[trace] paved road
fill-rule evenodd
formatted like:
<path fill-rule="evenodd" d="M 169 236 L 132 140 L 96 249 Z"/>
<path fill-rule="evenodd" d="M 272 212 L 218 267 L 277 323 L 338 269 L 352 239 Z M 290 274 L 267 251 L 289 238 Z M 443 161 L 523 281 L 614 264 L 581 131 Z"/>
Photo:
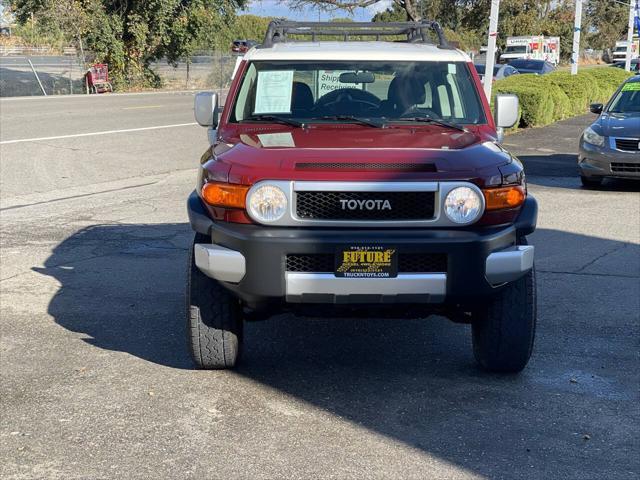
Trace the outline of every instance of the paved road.
<path fill-rule="evenodd" d="M 1 331 L 2 415 L 0 419 L 0 473 L 3 478 L 439 478 L 544 478 L 615 479 L 638 478 L 640 417 L 638 391 L 640 252 L 640 197 L 637 185 L 611 181 L 602 192 L 580 190 L 575 170 L 575 138 L 590 118 L 585 117 L 510 137 L 506 143 L 526 161 L 531 189 L 541 203 L 539 231 L 530 239 L 537 247 L 540 298 L 539 331 L 532 363 L 520 376 L 504 377 L 484 374 L 473 366 L 469 328 L 438 317 L 408 321 L 381 319 L 341 320 L 280 317 L 246 326 L 246 359 L 235 372 L 194 371 L 185 346 L 184 295 L 186 250 L 190 239 L 183 202 L 193 185 L 195 161 L 206 147 L 205 132 L 194 126 L 0 145 L 2 170 Z M 77 133 L 191 122 L 191 97 L 162 95 L 103 99 L 30 100 L 14 104 L 2 102 L 2 141 Z"/>

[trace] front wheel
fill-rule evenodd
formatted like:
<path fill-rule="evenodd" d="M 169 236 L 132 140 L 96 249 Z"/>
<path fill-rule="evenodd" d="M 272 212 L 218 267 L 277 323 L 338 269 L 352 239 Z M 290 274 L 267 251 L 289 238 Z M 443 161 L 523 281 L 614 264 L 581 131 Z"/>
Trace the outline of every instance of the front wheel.
<path fill-rule="evenodd" d="M 481 367 L 488 371 L 508 373 L 520 372 L 527 365 L 533 349 L 537 317 L 536 285 L 535 270 L 533 269 L 523 277 L 505 287 L 504 290 L 475 312 L 472 325 L 473 345 L 474 356 Z"/>
<path fill-rule="evenodd" d="M 193 358 L 198 367 L 205 369 L 224 369 L 234 367 L 240 355 L 242 340 L 243 323 L 241 306 L 238 300 L 218 282 L 206 276 L 197 268 L 192 247 L 190 254 L 190 261 L 187 291 L 187 330 L 188 340 Z M 197 233 L 193 243 L 209 243 L 208 238 Z"/>

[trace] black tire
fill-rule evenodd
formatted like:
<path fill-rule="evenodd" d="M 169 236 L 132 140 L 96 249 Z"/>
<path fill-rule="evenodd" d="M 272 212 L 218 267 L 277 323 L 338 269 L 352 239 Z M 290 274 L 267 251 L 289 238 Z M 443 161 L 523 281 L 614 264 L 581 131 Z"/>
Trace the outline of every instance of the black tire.
<path fill-rule="evenodd" d="M 473 349 L 476 360 L 483 369 L 494 372 L 513 373 L 519 372 L 528 364 L 533 348 L 536 328 L 537 314 L 536 280 L 535 267 L 527 275 L 510 284 L 489 302 L 475 312 L 472 325 Z"/>
<path fill-rule="evenodd" d="M 580 177 L 582 185 L 586 188 L 591 189 L 599 188 L 602 185 L 603 177 L 589 177 L 582 175 Z"/>
<path fill-rule="evenodd" d="M 187 289 L 187 334 L 192 356 L 197 366 L 204 369 L 222 369 L 231 368 L 235 366 L 240 356 L 242 340 L 243 322 L 240 301 L 216 281 L 203 274 L 196 266 L 192 247 L 190 253 L 190 262 Z M 193 243 L 207 243 L 211 241 L 205 236 L 197 233 Z"/>

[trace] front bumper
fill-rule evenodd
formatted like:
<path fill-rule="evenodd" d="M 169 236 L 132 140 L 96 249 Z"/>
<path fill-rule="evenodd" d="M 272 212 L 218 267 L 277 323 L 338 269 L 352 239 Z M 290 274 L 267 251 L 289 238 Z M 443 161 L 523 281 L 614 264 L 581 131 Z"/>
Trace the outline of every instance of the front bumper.
<path fill-rule="evenodd" d="M 601 147 L 592 145 L 581 140 L 578 159 L 578 165 L 581 175 L 588 177 L 640 178 L 640 153 L 623 151 L 612 148 L 610 138 L 606 137 L 605 146 Z"/>
<path fill-rule="evenodd" d="M 206 216 L 199 198 L 194 193 L 189 200 L 189 215 L 193 229 L 211 237 L 211 244 L 195 244 L 196 264 L 206 275 L 219 281 L 253 308 L 269 302 L 344 304 L 397 303 L 475 303 L 500 290 L 503 285 L 526 274 L 533 266 L 533 246 L 516 246 L 516 238 L 533 233 L 537 217 L 537 202 L 529 195 L 515 225 L 495 227 L 480 227 L 473 229 L 406 229 L 288 228 L 213 222 Z M 346 244 L 380 244 L 396 246 L 400 254 L 430 253 L 447 255 L 446 271 L 399 273 L 396 278 L 338 278 L 327 272 L 289 272 L 286 267 L 286 255 L 333 254 L 336 248 Z"/>

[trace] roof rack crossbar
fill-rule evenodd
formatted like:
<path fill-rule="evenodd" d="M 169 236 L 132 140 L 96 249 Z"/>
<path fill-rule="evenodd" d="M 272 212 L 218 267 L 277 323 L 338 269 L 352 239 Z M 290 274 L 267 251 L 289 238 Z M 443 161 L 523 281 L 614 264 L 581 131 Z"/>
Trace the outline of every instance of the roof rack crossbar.
<path fill-rule="evenodd" d="M 346 42 L 350 36 L 374 36 L 378 41 L 384 36 L 406 36 L 406 43 L 432 43 L 429 39 L 427 32 L 431 30 L 436 34 L 439 48 L 447 49 L 451 48 L 439 23 L 435 21 L 407 22 L 301 22 L 282 20 L 272 20 L 268 26 L 264 41 L 260 48 L 270 48 L 276 43 L 286 42 L 290 35 L 311 36 L 312 41 L 316 41 L 319 36 L 342 36 Z"/>

